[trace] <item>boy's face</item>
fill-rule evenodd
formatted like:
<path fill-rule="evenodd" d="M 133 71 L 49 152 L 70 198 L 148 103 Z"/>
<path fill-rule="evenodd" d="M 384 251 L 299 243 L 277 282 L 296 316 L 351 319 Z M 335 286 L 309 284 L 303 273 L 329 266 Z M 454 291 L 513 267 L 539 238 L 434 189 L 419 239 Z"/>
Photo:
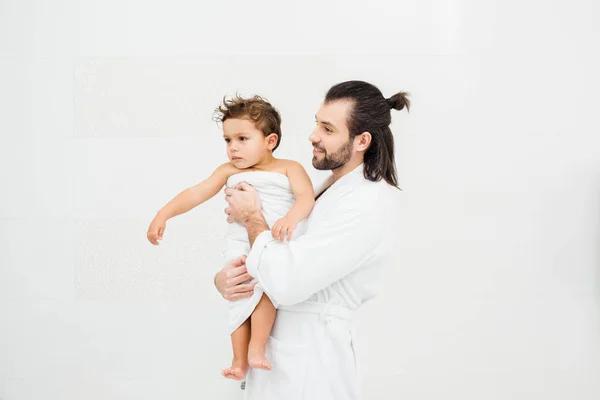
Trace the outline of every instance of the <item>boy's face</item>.
<path fill-rule="evenodd" d="M 272 136 L 278 137 L 274 134 L 265 137 L 263 133 L 256 128 L 253 121 L 245 119 L 227 119 L 223 124 L 223 134 L 226 144 L 228 158 L 236 167 L 242 169 L 251 167 L 259 163 L 274 146 Z"/>
<path fill-rule="evenodd" d="M 317 126 L 310 135 L 309 139 L 313 145 L 313 156 L 312 163 L 315 168 L 319 170 L 332 170 L 340 167 L 349 162 L 354 151 L 354 140 L 350 139 L 349 132 L 346 121 L 352 106 L 352 102 L 341 100 L 337 100 L 326 104 L 322 104 L 315 116 Z"/>

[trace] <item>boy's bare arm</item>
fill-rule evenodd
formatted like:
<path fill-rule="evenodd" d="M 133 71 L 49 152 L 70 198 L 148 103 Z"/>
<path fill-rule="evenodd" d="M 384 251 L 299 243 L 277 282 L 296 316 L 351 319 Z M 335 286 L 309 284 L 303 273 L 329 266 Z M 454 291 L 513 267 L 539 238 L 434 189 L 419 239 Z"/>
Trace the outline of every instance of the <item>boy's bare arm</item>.
<path fill-rule="evenodd" d="M 181 192 L 160 210 L 157 215 L 165 219 L 169 219 L 173 217 L 187 212 L 215 196 L 225 185 L 229 177 L 236 172 L 236 168 L 230 163 L 225 163 L 218 167 L 208 178 L 196 185 L 186 189 Z"/>
<path fill-rule="evenodd" d="M 290 218 L 294 221 L 298 222 L 308 217 L 315 203 L 313 186 L 309 176 L 301 164 L 294 161 L 290 161 L 287 167 L 287 175 L 295 197 L 295 204 L 287 213 L 286 218 Z"/>

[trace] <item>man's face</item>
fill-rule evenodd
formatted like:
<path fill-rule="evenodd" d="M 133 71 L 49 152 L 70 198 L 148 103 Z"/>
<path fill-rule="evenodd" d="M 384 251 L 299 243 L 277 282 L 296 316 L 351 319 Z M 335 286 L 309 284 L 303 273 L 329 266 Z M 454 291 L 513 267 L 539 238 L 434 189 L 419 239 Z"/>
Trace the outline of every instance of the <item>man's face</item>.
<path fill-rule="evenodd" d="M 353 141 L 350 137 L 346 121 L 352 106 L 350 101 L 340 100 L 321 105 L 315 117 L 317 126 L 309 137 L 314 149 L 312 163 L 315 168 L 319 170 L 332 170 L 340 167 L 346 164 L 351 159 L 353 152 Z"/>

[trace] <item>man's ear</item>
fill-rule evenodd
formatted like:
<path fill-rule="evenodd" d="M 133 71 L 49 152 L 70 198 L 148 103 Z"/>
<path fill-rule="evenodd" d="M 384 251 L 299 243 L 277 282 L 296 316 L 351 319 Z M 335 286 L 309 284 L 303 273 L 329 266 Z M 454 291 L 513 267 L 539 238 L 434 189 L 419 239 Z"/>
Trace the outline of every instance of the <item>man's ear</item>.
<path fill-rule="evenodd" d="M 355 150 L 358 151 L 366 151 L 369 147 L 371 145 L 372 137 L 370 133 L 371 132 L 364 132 L 359 135 L 358 135 L 354 138 L 354 142 Z"/>
<path fill-rule="evenodd" d="M 273 150 L 277 144 L 279 139 L 279 137 L 276 133 L 272 133 L 265 137 L 265 142 L 266 140 L 268 150 Z"/>

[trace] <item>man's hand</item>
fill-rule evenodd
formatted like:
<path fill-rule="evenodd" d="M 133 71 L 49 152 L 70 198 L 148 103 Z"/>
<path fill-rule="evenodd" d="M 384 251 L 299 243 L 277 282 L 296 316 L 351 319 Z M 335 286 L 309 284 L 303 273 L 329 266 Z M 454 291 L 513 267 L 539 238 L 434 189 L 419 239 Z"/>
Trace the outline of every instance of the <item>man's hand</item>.
<path fill-rule="evenodd" d="M 232 188 L 225 188 L 226 199 L 229 205 L 225 210 L 225 212 L 228 216 L 227 221 L 230 223 L 234 221 L 244 226 L 248 220 L 254 216 L 260 215 L 262 218 L 261 209 L 261 203 L 257 191 L 252 186 L 245 182 L 243 182 Z"/>
<path fill-rule="evenodd" d="M 246 265 L 245 267 L 246 256 L 244 255 L 233 260 L 220 271 L 215 277 L 214 283 L 217 289 L 226 300 L 233 301 L 251 297 L 254 291 L 254 287 L 257 283 L 247 283 L 253 279 L 247 272 Z"/>

